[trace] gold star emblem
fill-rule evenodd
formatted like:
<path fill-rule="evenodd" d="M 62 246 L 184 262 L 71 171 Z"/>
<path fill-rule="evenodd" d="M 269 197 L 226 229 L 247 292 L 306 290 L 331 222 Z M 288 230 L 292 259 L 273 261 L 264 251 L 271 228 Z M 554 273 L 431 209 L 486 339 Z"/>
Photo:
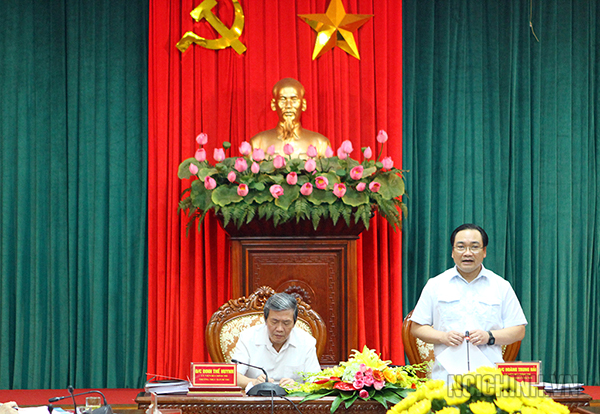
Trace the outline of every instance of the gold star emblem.
<path fill-rule="evenodd" d="M 374 15 L 347 14 L 341 0 L 331 0 L 329 5 L 325 14 L 304 14 L 298 15 L 317 32 L 317 36 L 312 59 L 316 59 L 334 47 L 337 46 L 348 53 L 355 58 L 360 59 L 359 54 L 353 33 L 370 19 Z"/>

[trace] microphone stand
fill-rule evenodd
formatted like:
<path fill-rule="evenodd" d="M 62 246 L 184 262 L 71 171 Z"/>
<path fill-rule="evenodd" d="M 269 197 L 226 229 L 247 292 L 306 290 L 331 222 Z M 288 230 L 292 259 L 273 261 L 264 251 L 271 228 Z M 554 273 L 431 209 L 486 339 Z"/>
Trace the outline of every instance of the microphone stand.
<path fill-rule="evenodd" d="M 73 393 L 74 389 L 70 384 L 67 389 L 70 395 L 66 396 L 56 397 L 50 398 L 49 401 L 51 403 L 71 397 L 73 401 L 75 412 L 75 414 L 78 414 L 75 398 L 75 396 L 79 396 L 94 393 L 100 394 L 103 399 L 103 405 L 96 409 L 91 411 L 91 413 L 98 414 L 113 414 L 112 408 L 107 402 L 105 395 L 101 392 L 97 390 L 93 390 L 79 393 L 75 394 Z M 51 404 L 49 404 L 49 412 L 51 413 L 53 408 Z"/>
<path fill-rule="evenodd" d="M 248 396 L 284 396 L 288 394 L 280 385 L 269 382 L 268 374 L 264 368 L 252 365 L 233 359 L 232 360 L 233 363 L 245 365 L 253 368 L 261 370 L 265 375 L 265 382 L 254 385 L 247 393 Z"/>

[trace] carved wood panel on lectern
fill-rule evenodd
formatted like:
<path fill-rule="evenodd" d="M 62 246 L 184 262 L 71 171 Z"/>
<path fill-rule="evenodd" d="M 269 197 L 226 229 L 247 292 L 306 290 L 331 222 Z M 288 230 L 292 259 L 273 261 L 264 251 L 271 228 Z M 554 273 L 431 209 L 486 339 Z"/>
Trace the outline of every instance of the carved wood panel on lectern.
<path fill-rule="evenodd" d="M 239 265 L 232 268 L 233 297 L 248 295 L 260 286 L 271 286 L 278 292 L 284 292 L 299 296 L 317 312 L 327 325 L 327 344 L 324 352 L 320 359 L 321 364 L 330 365 L 346 359 L 350 350 L 357 347 L 357 336 L 355 315 L 348 310 L 356 309 L 356 267 L 355 262 L 356 240 L 298 240 L 288 239 L 264 240 L 233 240 L 232 242 L 232 260 Z"/>

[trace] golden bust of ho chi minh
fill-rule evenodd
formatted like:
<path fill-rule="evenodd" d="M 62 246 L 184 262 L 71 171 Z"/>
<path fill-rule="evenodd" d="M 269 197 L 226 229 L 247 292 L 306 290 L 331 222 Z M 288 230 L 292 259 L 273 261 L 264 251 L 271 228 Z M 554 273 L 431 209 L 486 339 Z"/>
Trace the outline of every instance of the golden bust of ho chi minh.
<path fill-rule="evenodd" d="M 291 144 L 294 149 L 293 157 L 307 158 L 307 149 L 312 143 L 316 148 L 319 156 L 324 156 L 327 147 L 331 145 L 329 139 L 316 132 L 302 128 L 300 120 L 302 112 L 306 110 L 307 104 L 304 98 L 305 89 L 300 82 L 292 78 L 285 78 L 276 83 L 272 91 L 271 110 L 278 112 L 279 122 L 276 128 L 261 132 L 251 138 L 251 144 L 253 148 L 261 148 L 266 152 L 270 146 L 274 145 L 275 153 L 284 155 L 283 148 L 285 144 Z"/>

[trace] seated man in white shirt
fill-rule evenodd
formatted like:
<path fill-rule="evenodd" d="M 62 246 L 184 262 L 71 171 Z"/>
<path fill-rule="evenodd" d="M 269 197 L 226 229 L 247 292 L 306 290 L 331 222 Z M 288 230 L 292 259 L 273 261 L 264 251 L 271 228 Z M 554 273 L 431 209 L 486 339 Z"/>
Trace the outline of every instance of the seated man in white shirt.
<path fill-rule="evenodd" d="M 298 372 L 316 372 L 321 370 L 316 353 L 316 339 L 308 333 L 295 327 L 298 311 L 296 299 L 291 295 L 284 293 L 277 293 L 269 298 L 264 307 L 264 314 L 265 324 L 258 325 L 247 329 L 241 333 L 231 358 L 265 369 L 271 382 L 278 382 L 280 386 L 302 379 Z M 245 389 L 250 382 L 254 385 L 265 382 L 265 375 L 259 370 L 238 363 L 238 385 Z"/>
<path fill-rule="evenodd" d="M 434 344 L 434 353 L 436 357 L 449 347 L 455 347 L 462 344 L 468 330 L 470 343 L 478 347 L 491 363 L 502 362 L 502 346 L 524 339 L 527 322 L 518 299 L 509 282 L 484 267 L 482 263 L 486 255 L 488 236 L 482 228 L 473 224 L 463 224 L 453 231 L 450 239 L 455 266 L 441 274 L 429 280 L 424 288 L 411 317 L 413 324 L 411 331 L 413 335 L 427 343 Z M 432 370 L 432 378 L 448 381 L 448 373 L 440 363 L 436 360 Z"/>

